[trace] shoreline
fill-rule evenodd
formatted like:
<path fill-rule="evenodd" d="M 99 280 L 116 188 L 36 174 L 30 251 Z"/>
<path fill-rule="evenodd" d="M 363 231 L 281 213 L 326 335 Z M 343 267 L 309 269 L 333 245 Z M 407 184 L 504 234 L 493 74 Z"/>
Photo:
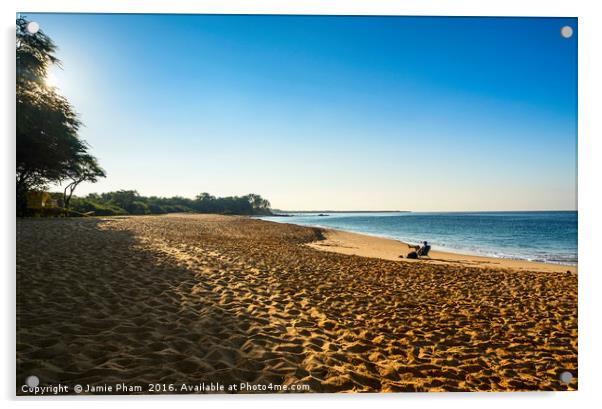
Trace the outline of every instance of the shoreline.
<path fill-rule="evenodd" d="M 568 265 L 507 258 L 502 258 L 467 254 L 437 250 L 431 250 L 428 257 L 419 259 L 406 259 L 407 254 L 414 249 L 409 244 L 395 239 L 367 234 L 322 227 L 318 227 L 326 238 L 306 245 L 317 250 L 357 256 L 404 262 L 428 262 L 433 264 L 462 265 L 483 268 L 497 268 L 524 271 L 555 272 L 566 272 L 577 273 L 579 265 Z"/>

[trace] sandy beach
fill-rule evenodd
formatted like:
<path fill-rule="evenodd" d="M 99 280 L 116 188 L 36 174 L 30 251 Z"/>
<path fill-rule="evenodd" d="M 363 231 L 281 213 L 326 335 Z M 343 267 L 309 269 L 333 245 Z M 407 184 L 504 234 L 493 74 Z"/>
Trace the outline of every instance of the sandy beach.
<path fill-rule="evenodd" d="M 570 265 L 552 264 L 519 260 L 478 256 L 431 250 L 426 258 L 419 260 L 406 258 L 408 253 L 415 250 L 407 244 L 396 240 L 330 229 L 321 229 L 325 239 L 308 244 L 308 246 L 320 250 L 352 255 L 395 261 L 414 262 L 435 264 L 467 266 L 485 268 L 505 269 L 515 271 L 564 272 L 577 273 L 577 266 Z"/>
<path fill-rule="evenodd" d="M 29 219 L 17 220 L 17 394 L 27 375 L 37 375 L 43 384 L 115 384 L 142 385 L 146 393 L 148 384 L 194 384 L 216 382 L 224 384 L 283 385 L 305 392 L 480 391 L 554 390 L 576 390 L 578 379 L 577 356 L 577 271 L 572 267 L 433 252 L 428 260 L 400 259 L 409 250 L 405 244 L 396 241 L 349 233 L 229 216 L 179 214 L 152 216 Z M 575 376 L 569 385 L 559 382 L 559 373 L 569 371 Z"/>

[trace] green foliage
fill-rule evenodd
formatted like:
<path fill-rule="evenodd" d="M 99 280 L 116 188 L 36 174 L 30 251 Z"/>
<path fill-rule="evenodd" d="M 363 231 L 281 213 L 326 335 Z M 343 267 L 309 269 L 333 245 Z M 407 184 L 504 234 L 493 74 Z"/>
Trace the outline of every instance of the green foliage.
<path fill-rule="evenodd" d="M 102 202 L 111 203 L 116 206 L 124 210 L 129 214 L 133 208 L 133 203 L 140 197 L 137 191 L 133 190 L 121 190 L 114 192 L 109 192 L 101 194 L 99 198 Z"/>
<path fill-rule="evenodd" d="M 217 198 L 207 193 L 202 193 L 196 197 L 192 207 L 198 212 L 203 213 L 239 214 L 248 215 L 271 214 L 270 209 L 270 203 L 259 195 L 254 194 L 250 194 L 243 196 L 234 196 Z"/>
<path fill-rule="evenodd" d="M 91 197 L 83 198 L 73 197 L 72 199 L 71 206 L 72 210 L 81 213 L 86 213 L 93 212 L 94 215 L 104 216 L 115 215 L 126 215 L 127 213 L 125 210 L 111 203 L 104 202 L 100 202 Z"/>
<path fill-rule="evenodd" d="M 84 198 L 73 197 L 71 201 L 71 209 L 80 213 L 94 212 L 95 215 L 119 215 L 130 214 L 134 215 L 157 214 L 189 212 L 246 215 L 271 215 L 269 202 L 258 195 L 252 194 L 241 196 L 233 196 L 220 198 L 204 193 L 192 199 L 177 196 L 169 198 L 158 197 L 154 196 L 149 197 L 141 196 L 134 190 L 122 190 L 98 194 L 91 194 Z M 58 197 L 58 193 L 52 193 L 53 197 Z"/>
<path fill-rule="evenodd" d="M 145 202 L 138 200 L 132 202 L 127 211 L 131 214 L 139 215 L 150 214 L 150 211 L 148 206 Z"/>

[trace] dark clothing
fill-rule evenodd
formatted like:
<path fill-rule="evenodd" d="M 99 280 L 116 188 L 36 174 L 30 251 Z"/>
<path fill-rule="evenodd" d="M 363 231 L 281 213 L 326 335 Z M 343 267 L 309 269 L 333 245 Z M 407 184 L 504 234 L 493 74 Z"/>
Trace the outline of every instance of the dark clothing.
<path fill-rule="evenodd" d="M 430 245 L 424 245 L 417 250 L 417 254 L 419 257 L 422 256 L 427 256 L 430 250 Z"/>

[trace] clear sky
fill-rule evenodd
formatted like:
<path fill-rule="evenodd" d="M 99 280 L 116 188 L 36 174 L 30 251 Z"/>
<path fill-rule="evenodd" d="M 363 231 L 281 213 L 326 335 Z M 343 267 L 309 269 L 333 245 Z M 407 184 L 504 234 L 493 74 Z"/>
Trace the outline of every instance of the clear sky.
<path fill-rule="evenodd" d="M 218 195 L 261 194 L 279 209 L 450 210 L 576 210 L 577 80 L 577 20 L 573 18 L 476 18 L 138 15 L 24 14 L 56 41 L 64 68 L 52 70 L 50 81 L 72 102 L 86 126 L 80 131 L 107 172 L 107 179 L 79 187 L 75 194 L 134 188 L 144 195 L 193 197 L 202 191 Z M 566 25 L 573 27 L 574 37 L 562 38 L 559 30 Z"/>

